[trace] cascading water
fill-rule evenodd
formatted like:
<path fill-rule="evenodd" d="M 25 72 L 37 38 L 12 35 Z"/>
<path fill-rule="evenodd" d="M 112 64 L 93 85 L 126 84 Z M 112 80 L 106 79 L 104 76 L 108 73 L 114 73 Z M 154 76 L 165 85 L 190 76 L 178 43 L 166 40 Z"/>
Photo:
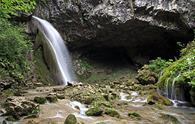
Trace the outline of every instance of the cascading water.
<path fill-rule="evenodd" d="M 182 85 L 184 85 L 177 82 L 177 81 L 180 76 L 180 74 L 177 76 L 171 81 L 171 78 L 168 78 L 166 81 L 165 92 L 165 96 L 170 99 L 173 103 L 174 106 L 182 105 L 187 104 L 185 97 L 184 93 L 185 94 L 183 87 L 184 88 Z"/>
<path fill-rule="evenodd" d="M 44 53 L 44 57 L 45 57 L 51 72 L 53 73 L 54 77 L 59 83 L 60 84 L 67 85 L 69 81 L 70 82 L 76 81 L 75 80 L 75 75 L 73 71 L 72 64 L 72 62 L 67 48 L 64 42 L 64 41 L 57 30 L 47 21 L 34 16 L 32 18 L 32 22 L 38 29 L 42 34 L 44 36 L 45 42 L 43 43 Z"/>

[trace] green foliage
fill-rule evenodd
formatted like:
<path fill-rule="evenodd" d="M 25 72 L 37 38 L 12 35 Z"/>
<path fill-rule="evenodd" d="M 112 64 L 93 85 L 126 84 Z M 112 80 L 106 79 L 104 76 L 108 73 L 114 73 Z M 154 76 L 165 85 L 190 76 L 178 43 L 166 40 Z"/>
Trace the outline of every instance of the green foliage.
<path fill-rule="evenodd" d="M 32 11 L 35 7 L 36 3 L 36 0 L 1 0 L 0 3 L 0 17 L 2 17 L 9 18 L 11 14 L 12 15 L 17 15 L 18 12 L 23 12 L 27 13 Z"/>
<path fill-rule="evenodd" d="M 160 74 L 160 73 L 163 69 L 171 64 L 172 60 L 167 61 L 162 59 L 159 57 L 157 59 L 153 60 L 150 61 L 148 66 L 149 66 L 150 69 L 154 72 L 158 74 Z"/>
<path fill-rule="evenodd" d="M 31 47 L 31 43 L 26 39 L 24 34 L 22 34 L 23 30 L 22 26 L 15 26 L 11 24 L 8 20 L 0 18 L 0 60 L 0 79 L 4 78 L 2 77 L 4 76 L 8 76 L 13 78 L 18 82 L 23 80 L 24 79 L 24 75 L 29 69 L 29 63 L 26 58 L 27 54 Z"/>
<path fill-rule="evenodd" d="M 195 41 L 192 41 L 192 42 L 188 44 L 186 48 L 181 51 L 181 57 L 177 60 L 172 63 L 167 67 L 163 70 L 162 76 L 160 78 L 158 82 L 158 86 L 161 88 L 162 88 L 166 85 L 170 83 L 176 78 L 176 82 L 179 83 L 187 83 L 192 86 L 195 86 Z"/>

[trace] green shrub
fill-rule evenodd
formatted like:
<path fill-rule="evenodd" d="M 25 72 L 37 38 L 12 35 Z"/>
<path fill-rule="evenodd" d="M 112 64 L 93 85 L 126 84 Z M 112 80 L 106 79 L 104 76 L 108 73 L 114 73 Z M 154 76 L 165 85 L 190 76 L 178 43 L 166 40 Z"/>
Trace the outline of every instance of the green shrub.
<path fill-rule="evenodd" d="M 163 59 L 162 60 L 159 56 L 157 59 L 153 60 L 152 59 L 149 63 L 149 65 L 148 65 L 151 70 L 152 71 L 158 74 L 160 74 L 160 73 L 163 69 L 171 64 L 172 60 L 167 61 Z"/>
<path fill-rule="evenodd" d="M 17 15 L 18 12 L 23 12 L 27 13 L 32 11 L 35 7 L 36 3 L 36 0 L 1 0 L 0 3 L 0 17 L 9 18 L 11 14 L 12 15 Z"/>
<path fill-rule="evenodd" d="M 192 41 L 192 42 L 188 44 L 186 48 L 181 51 L 181 57 L 177 60 L 172 63 L 167 67 L 163 70 L 162 76 L 160 78 L 158 82 L 159 87 L 162 88 L 166 85 L 170 83 L 176 78 L 177 78 L 177 81 L 175 82 L 182 83 L 187 83 L 192 86 L 195 86 L 195 53 L 195 41 Z"/>
<path fill-rule="evenodd" d="M 31 47 L 31 43 L 25 38 L 25 34 L 21 33 L 23 32 L 23 30 L 22 26 L 15 26 L 11 24 L 8 20 L 1 18 L 0 19 L 0 61 L 0 79 L 4 78 L 5 75 L 11 77 L 17 81 L 22 81 L 24 78 L 25 73 L 29 70 L 29 63 L 27 59 L 27 54 Z"/>

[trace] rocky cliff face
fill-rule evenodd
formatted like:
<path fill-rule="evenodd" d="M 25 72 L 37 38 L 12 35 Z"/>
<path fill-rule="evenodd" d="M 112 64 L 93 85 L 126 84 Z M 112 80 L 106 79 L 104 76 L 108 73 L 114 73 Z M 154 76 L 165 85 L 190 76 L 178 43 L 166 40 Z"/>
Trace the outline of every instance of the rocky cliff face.
<path fill-rule="evenodd" d="M 163 48 L 173 49 L 170 46 L 180 41 L 185 42 L 189 41 L 193 39 L 193 32 L 192 30 L 195 26 L 195 0 L 39 0 L 35 14 L 40 17 L 48 20 L 53 23 L 56 28 L 63 34 L 65 40 L 73 47 L 80 47 L 88 45 L 98 46 L 121 47 L 139 48 L 158 49 L 165 49 Z"/>

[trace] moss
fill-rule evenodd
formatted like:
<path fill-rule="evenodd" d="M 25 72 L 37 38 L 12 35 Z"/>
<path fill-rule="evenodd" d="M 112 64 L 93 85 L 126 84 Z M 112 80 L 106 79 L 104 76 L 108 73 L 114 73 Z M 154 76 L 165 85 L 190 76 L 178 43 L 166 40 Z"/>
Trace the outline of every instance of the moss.
<path fill-rule="evenodd" d="M 136 78 L 139 82 L 139 83 L 143 85 L 150 84 L 155 84 L 157 81 L 157 77 L 158 79 L 157 74 L 150 70 L 149 66 L 147 65 L 143 66 L 140 70 L 139 68 L 138 73 L 136 77 Z"/>
<path fill-rule="evenodd" d="M 116 117 L 119 118 L 120 116 L 120 115 L 115 109 L 111 108 L 107 108 L 106 110 L 105 108 L 105 114 L 106 114 L 112 117 Z"/>
<path fill-rule="evenodd" d="M 50 84 L 54 84 L 54 80 L 50 77 L 52 77 L 50 71 L 49 73 L 48 67 L 47 67 L 45 62 L 43 58 L 44 58 L 43 54 L 43 50 L 41 47 L 39 48 L 35 51 L 35 56 L 34 54 L 35 58 L 35 72 L 37 80 L 38 81 L 46 85 Z"/>
<path fill-rule="evenodd" d="M 99 107 L 97 106 L 93 106 L 91 107 L 86 111 L 86 115 L 91 116 L 101 116 L 103 114 L 103 110 Z"/>
<path fill-rule="evenodd" d="M 49 95 L 45 98 L 51 103 L 56 103 L 58 100 L 56 96 L 54 95 Z"/>
<path fill-rule="evenodd" d="M 97 103 L 92 101 L 100 101 L 105 100 L 103 96 L 102 97 L 101 93 L 97 92 L 95 88 L 89 87 L 88 88 L 90 89 L 87 90 L 85 89 L 81 91 L 77 91 L 79 92 L 75 95 L 74 94 L 74 99 L 81 102 L 82 103 L 86 104 L 90 104 L 95 103 L 93 104 Z"/>
<path fill-rule="evenodd" d="M 12 89 L 8 89 L 8 90 L 3 91 L 1 96 L 5 98 L 12 96 L 14 96 L 14 92 L 16 92 Z"/>
<path fill-rule="evenodd" d="M 64 123 L 65 124 L 77 124 L 77 120 L 75 116 L 76 115 L 70 114 L 69 114 L 66 119 Z"/>
<path fill-rule="evenodd" d="M 180 124 L 180 123 L 177 118 L 171 115 L 167 114 L 162 114 L 161 118 L 164 118 L 162 119 L 166 121 L 164 123 L 178 124 Z"/>
<path fill-rule="evenodd" d="M 172 102 L 167 98 L 158 94 L 159 93 L 152 93 L 152 94 L 148 96 L 147 101 L 148 104 L 151 105 L 155 104 L 168 105 L 166 106 L 172 105 Z"/>
<path fill-rule="evenodd" d="M 132 118 L 136 118 L 139 119 L 141 117 L 138 113 L 134 112 L 130 112 L 129 111 L 128 116 Z"/>
<path fill-rule="evenodd" d="M 47 100 L 45 97 L 35 97 L 34 100 L 35 102 L 41 104 L 45 104 Z"/>

